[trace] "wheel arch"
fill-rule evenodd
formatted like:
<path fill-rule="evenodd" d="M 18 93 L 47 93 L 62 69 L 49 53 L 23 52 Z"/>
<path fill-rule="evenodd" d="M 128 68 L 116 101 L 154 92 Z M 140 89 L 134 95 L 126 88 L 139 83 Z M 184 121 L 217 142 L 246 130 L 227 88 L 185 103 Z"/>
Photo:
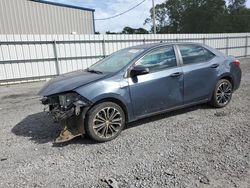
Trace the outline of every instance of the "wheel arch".
<path fill-rule="evenodd" d="M 234 81 L 232 76 L 228 73 L 223 73 L 225 74 L 220 75 L 216 80 L 214 84 L 213 88 L 209 96 L 209 100 L 211 100 L 213 95 L 214 90 L 218 81 L 222 79 L 225 79 L 231 82 L 232 83 L 232 87 L 234 90 Z"/>
<path fill-rule="evenodd" d="M 89 109 L 88 111 L 93 107 L 101 103 L 106 102 L 112 102 L 118 105 L 123 109 L 125 116 L 125 121 L 126 123 L 129 122 L 129 116 L 128 109 L 126 105 L 121 100 L 114 97 L 105 97 L 107 98 L 103 98 L 98 100 L 93 103 L 92 104 Z"/>
<path fill-rule="evenodd" d="M 234 81 L 233 77 L 229 74 L 224 74 L 222 75 L 221 75 L 217 81 L 217 82 L 222 79 L 225 79 L 229 81 L 230 82 L 231 82 L 233 90 L 234 88 Z"/>

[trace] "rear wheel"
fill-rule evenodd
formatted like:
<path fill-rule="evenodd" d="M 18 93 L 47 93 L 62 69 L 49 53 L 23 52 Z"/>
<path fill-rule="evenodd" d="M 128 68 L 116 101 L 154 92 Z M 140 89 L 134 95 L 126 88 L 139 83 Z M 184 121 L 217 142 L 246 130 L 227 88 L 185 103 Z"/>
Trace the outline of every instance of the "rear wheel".
<path fill-rule="evenodd" d="M 94 140 L 100 142 L 110 141 L 111 140 L 117 137 L 121 132 L 125 125 L 125 115 L 123 110 L 120 106 L 115 103 L 111 102 L 105 102 L 98 104 L 89 110 L 89 111 L 87 115 L 87 120 L 85 126 L 87 134 Z"/>
<path fill-rule="evenodd" d="M 212 105 L 219 108 L 225 107 L 231 100 L 232 94 L 232 84 L 229 80 L 225 79 L 222 79 L 217 82 L 214 92 L 213 93 L 213 94 L 211 102 Z"/>

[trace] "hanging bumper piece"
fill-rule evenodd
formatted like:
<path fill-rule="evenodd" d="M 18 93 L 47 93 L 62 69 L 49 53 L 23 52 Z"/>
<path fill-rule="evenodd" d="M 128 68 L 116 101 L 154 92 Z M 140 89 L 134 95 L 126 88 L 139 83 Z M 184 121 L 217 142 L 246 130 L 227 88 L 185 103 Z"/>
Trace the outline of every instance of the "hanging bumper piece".
<path fill-rule="evenodd" d="M 76 101 L 71 109 L 67 110 L 68 111 L 63 111 L 57 108 L 53 109 L 50 111 L 56 121 L 60 123 L 61 127 L 61 131 L 59 135 L 55 140 L 54 143 L 63 143 L 71 140 L 75 138 L 76 137 L 82 136 L 85 134 L 84 123 L 85 116 L 88 109 L 88 107 L 86 107 L 82 108 L 81 103 L 77 103 Z"/>

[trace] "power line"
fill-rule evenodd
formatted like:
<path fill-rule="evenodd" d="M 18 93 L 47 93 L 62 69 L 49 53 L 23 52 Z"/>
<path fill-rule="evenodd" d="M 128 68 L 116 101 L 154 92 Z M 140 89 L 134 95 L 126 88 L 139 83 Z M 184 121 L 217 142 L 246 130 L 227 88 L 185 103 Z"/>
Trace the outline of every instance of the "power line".
<path fill-rule="evenodd" d="M 125 11 L 110 17 L 104 18 L 99 18 L 95 19 L 96 21 L 101 20 L 106 20 L 114 18 L 122 15 L 132 10 L 140 5 L 146 1 L 147 0 L 144 0 L 142 1 L 129 9 Z"/>

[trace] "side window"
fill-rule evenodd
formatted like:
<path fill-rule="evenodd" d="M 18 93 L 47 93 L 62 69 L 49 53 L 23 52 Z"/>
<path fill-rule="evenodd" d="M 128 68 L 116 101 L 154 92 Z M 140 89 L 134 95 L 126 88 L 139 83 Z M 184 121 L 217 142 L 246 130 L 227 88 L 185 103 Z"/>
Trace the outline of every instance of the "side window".
<path fill-rule="evenodd" d="M 180 45 L 179 48 L 182 56 L 183 62 L 183 64 L 199 63 L 207 61 L 213 58 L 214 56 L 214 54 L 206 49 L 203 48 L 203 47 L 196 45 Z"/>
<path fill-rule="evenodd" d="M 177 66 L 177 63 L 175 54 L 174 49 L 172 46 L 170 46 L 166 47 L 160 48 L 150 52 L 137 62 L 136 65 L 140 65 L 149 68 L 150 72 L 154 72 L 173 67 Z"/>
<path fill-rule="evenodd" d="M 215 56 L 212 52 L 206 49 L 204 49 L 204 54 L 205 52 L 204 56 L 205 54 L 205 60 L 208 61 L 214 58 Z"/>

